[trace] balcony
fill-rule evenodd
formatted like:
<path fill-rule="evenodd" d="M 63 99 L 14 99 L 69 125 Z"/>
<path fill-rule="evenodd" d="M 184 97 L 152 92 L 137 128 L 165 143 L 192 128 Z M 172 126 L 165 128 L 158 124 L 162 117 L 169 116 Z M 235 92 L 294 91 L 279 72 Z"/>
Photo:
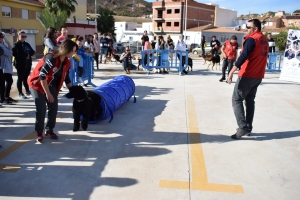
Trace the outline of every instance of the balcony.
<path fill-rule="evenodd" d="M 154 27 L 153 30 L 153 32 L 163 32 L 163 28 L 161 27 Z"/>
<path fill-rule="evenodd" d="M 164 21 L 163 14 L 158 14 L 152 18 L 155 20 L 156 21 Z"/>

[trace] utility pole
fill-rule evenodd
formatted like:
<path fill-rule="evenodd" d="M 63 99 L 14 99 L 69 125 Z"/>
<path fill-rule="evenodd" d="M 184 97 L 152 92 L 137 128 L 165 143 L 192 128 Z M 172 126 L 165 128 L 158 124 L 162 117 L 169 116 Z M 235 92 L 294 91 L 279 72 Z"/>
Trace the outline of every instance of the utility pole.
<path fill-rule="evenodd" d="M 97 0 L 95 0 L 95 18 L 94 16 L 95 20 L 95 32 L 98 33 L 97 28 L 97 17 L 98 19 L 97 14 Z"/>
<path fill-rule="evenodd" d="M 132 3 L 132 11 L 134 14 L 135 10 L 135 0 L 133 0 Z"/>

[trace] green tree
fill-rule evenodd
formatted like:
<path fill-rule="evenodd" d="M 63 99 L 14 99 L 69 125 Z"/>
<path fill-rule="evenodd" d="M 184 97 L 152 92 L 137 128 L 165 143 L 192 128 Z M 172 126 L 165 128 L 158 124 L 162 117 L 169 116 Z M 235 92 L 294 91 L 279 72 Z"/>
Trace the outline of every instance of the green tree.
<path fill-rule="evenodd" d="M 68 17 L 70 17 L 73 12 L 75 12 L 76 8 L 75 9 L 75 4 L 78 5 L 77 1 L 75 0 L 45 0 L 45 7 L 49 9 L 50 12 L 55 14 L 55 15 L 60 11 L 64 11 L 66 12 Z"/>
<path fill-rule="evenodd" d="M 41 13 L 38 17 L 39 20 L 45 29 L 52 27 L 56 28 L 56 30 L 59 30 L 61 26 L 63 26 L 65 23 L 68 17 L 67 13 L 63 11 L 57 11 L 56 16 L 55 14 L 50 12 L 50 10 L 46 7 Z M 55 21 L 55 17 L 57 17 L 56 23 Z"/>
<path fill-rule="evenodd" d="M 272 36 L 275 41 L 275 46 L 279 48 L 279 51 L 284 51 L 286 47 L 286 44 L 288 32 L 289 29 L 298 30 L 300 30 L 300 26 L 298 26 L 298 27 L 293 25 L 286 30 L 285 31 L 281 31 L 279 34 L 273 35 Z M 266 34 L 267 36 L 267 33 Z"/>
<path fill-rule="evenodd" d="M 99 15 L 97 19 L 97 29 L 101 34 L 110 32 L 113 35 L 115 35 L 114 30 L 115 32 L 115 20 L 113 16 L 113 11 L 112 11 L 107 8 L 103 8 L 99 6 L 98 5 L 97 11 L 98 15 Z"/>

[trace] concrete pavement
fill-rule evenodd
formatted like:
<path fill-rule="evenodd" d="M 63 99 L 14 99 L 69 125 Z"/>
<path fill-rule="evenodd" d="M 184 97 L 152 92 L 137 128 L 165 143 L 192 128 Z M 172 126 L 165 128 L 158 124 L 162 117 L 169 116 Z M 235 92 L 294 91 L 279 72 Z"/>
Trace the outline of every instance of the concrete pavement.
<path fill-rule="evenodd" d="M 110 123 L 106 120 L 90 126 L 87 131 L 72 132 L 72 101 L 61 97 L 66 92 L 65 88 L 59 98 L 59 110 L 57 124 L 55 130 L 60 135 L 57 141 L 46 139 L 43 144 L 36 144 L 34 129 L 34 107 L 32 99 L 21 100 L 14 105 L 6 105 L 0 109 L 0 167 L 0 200 L 19 199 L 72 199 L 76 200 L 95 199 L 125 199 L 163 199 L 167 200 L 210 199 L 234 200 L 247 199 L 298 199 L 300 192 L 300 122 L 300 101 L 299 84 L 278 81 L 279 73 L 267 73 L 257 93 L 253 135 L 237 141 L 230 138 L 237 126 L 231 105 L 231 100 L 234 84 L 220 83 L 221 71 L 207 71 L 202 60 L 194 60 L 194 71 L 181 77 L 173 69 L 168 75 L 154 74 L 147 75 L 144 71 L 132 71 L 130 75 L 136 85 L 137 103 L 133 103 L 133 98 L 114 113 L 114 120 Z M 100 65 L 100 70 L 95 73 L 94 84 L 99 85 L 123 73 L 121 64 Z"/>

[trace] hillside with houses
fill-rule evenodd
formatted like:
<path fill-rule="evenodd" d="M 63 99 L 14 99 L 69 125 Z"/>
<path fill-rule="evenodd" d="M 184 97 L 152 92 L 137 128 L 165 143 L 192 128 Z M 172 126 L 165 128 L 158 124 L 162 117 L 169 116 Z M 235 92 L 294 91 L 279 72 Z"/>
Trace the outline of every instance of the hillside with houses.
<path fill-rule="evenodd" d="M 108 8 L 113 11 L 116 15 L 123 16 L 138 17 L 144 15 L 148 15 L 152 14 L 152 3 L 143 0 L 97 0 L 96 1 L 97 6 L 100 6 L 104 8 Z M 90 12 L 94 12 L 95 8 L 95 0 L 87 0 L 87 11 Z"/>

